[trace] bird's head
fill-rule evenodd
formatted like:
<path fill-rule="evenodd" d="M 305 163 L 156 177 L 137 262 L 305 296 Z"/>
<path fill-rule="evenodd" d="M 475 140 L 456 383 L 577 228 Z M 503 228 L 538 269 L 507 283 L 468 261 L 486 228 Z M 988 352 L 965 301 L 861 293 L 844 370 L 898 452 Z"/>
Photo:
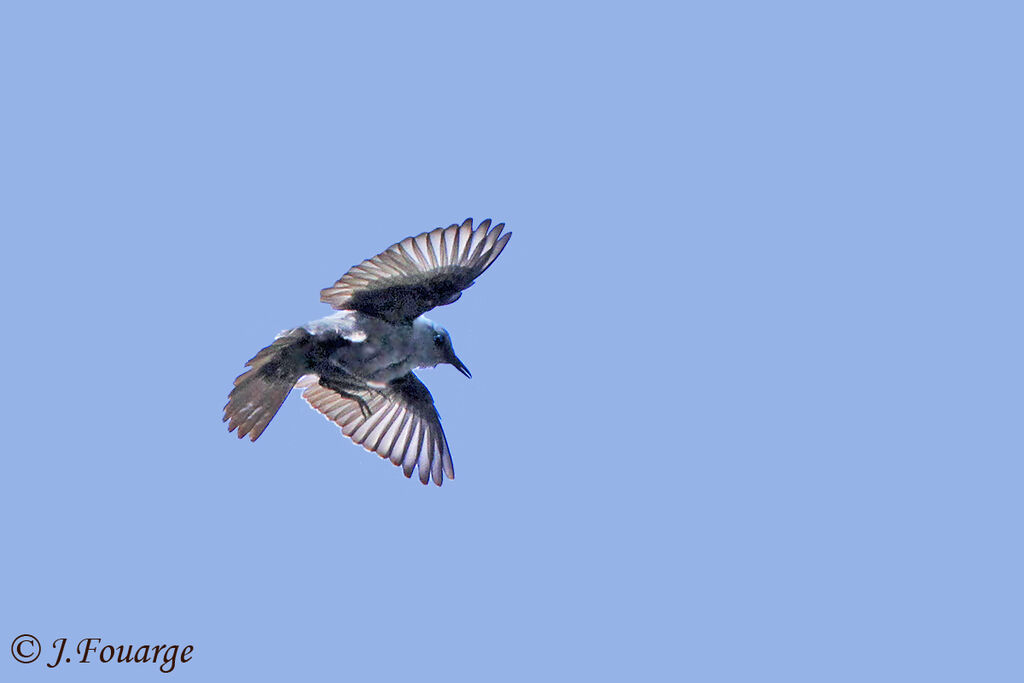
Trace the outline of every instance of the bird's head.
<path fill-rule="evenodd" d="M 447 330 L 433 322 L 421 317 L 413 325 L 419 329 L 413 330 L 417 343 L 419 367 L 433 367 L 439 364 L 445 363 L 453 366 L 468 378 L 472 376 L 468 369 L 454 353 L 450 336 Z M 416 325 L 422 321 L 426 324 Z"/>

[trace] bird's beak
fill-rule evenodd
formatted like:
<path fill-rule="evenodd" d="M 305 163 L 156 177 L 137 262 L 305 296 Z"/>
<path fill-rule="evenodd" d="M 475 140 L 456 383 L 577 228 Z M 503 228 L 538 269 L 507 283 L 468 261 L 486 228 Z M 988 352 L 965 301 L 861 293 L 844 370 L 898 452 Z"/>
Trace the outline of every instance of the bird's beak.
<path fill-rule="evenodd" d="M 468 378 L 472 377 L 470 371 L 454 353 L 454 351 L 450 351 L 447 361 Z"/>

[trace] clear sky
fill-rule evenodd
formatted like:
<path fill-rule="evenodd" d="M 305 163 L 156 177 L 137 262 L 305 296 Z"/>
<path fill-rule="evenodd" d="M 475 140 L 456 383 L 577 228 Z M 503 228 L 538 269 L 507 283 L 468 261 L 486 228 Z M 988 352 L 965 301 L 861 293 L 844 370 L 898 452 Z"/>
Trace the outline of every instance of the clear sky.
<path fill-rule="evenodd" d="M 876 3 L 526 4 L 158 3 L 6 3 L 0 13 L 0 205 L 4 362 L 0 678 L 4 680 L 165 680 L 153 664 L 65 663 L 52 672 L 52 641 L 195 645 L 173 680 L 369 680 L 1008 681 L 1022 681 L 1022 437 L 1022 14 L 1009 3 Z M 474 379 L 446 367 L 420 372 L 439 406 L 458 476 L 442 488 L 425 487 L 354 445 L 293 394 L 258 443 L 239 442 L 220 421 L 227 393 L 244 362 L 282 330 L 331 312 L 317 297 L 350 266 L 406 236 L 467 218 L 505 220 L 514 236 L 499 260 L 456 305 L 434 311 Z M 7 644 L 26 632 L 42 641 L 40 660 L 16 663 Z"/>

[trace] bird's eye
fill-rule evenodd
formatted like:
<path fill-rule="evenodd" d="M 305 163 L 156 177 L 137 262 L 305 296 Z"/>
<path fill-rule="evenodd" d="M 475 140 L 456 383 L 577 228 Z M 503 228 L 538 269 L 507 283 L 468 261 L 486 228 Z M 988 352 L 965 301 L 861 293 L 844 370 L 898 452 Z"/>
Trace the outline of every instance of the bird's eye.
<path fill-rule="evenodd" d="M 434 344 L 439 347 L 443 345 L 444 343 L 444 336 L 441 334 L 435 334 L 434 339 Z"/>

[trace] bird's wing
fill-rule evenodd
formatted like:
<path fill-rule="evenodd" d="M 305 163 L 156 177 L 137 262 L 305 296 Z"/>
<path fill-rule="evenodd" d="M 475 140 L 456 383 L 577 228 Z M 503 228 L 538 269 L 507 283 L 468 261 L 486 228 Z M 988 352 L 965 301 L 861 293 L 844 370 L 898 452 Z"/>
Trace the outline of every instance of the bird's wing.
<path fill-rule="evenodd" d="M 474 229 L 470 218 L 461 224 L 437 229 L 403 240 L 377 255 L 353 267 L 332 286 L 321 291 L 321 300 L 340 310 L 356 310 L 395 323 L 410 321 L 434 307 L 454 302 L 495 260 L 508 242 L 511 232 L 502 236 L 503 222 L 490 229 L 490 219 L 484 220 Z"/>
<path fill-rule="evenodd" d="M 311 406 L 340 427 L 343 433 L 356 443 L 401 467 L 406 477 L 411 477 L 413 470 L 418 466 L 420 482 L 427 484 L 431 477 L 436 485 L 442 485 L 444 476 L 454 480 L 454 470 L 450 452 L 431 394 L 424 384 L 411 372 L 390 383 L 381 391 L 369 390 L 358 394 L 365 402 L 371 413 L 365 416 L 358 402 L 322 385 L 316 375 L 307 375 L 297 385 L 307 387 L 302 396 Z"/>

